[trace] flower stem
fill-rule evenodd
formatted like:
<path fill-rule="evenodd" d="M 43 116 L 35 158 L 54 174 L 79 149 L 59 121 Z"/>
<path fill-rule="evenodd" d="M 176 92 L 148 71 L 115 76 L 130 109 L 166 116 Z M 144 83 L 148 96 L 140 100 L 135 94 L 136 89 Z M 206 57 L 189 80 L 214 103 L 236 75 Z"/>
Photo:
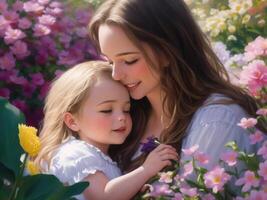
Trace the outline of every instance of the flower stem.
<path fill-rule="evenodd" d="M 21 179 L 23 175 L 24 170 L 28 156 L 28 154 L 25 155 L 27 156 L 25 156 L 21 167 L 17 178 L 16 179 L 15 183 L 9 198 L 7 199 L 10 200 L 15 200 L 18 192 L 21 180 Z"/>

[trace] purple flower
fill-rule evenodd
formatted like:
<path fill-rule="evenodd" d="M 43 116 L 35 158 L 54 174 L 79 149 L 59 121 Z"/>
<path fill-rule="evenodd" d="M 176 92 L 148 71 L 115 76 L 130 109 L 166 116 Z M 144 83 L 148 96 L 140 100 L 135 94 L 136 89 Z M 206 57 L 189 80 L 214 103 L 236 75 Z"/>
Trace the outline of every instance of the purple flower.
<path fill-rule="evenodd" d="M 147 141 L 146 143 L 141 143 L 142 145 L 141 152 L 146 153 L 148 153 L 155 149 L 160 143 L 159 142 L 157 138 L 155 137 L 149 137 L 148 136 Z"/>

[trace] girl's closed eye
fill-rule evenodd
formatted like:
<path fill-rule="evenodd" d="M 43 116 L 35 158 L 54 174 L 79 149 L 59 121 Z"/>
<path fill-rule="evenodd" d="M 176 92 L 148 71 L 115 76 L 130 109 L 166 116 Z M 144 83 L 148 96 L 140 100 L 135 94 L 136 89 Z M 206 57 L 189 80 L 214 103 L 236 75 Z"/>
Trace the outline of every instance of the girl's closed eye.
<path fill-rule="evenodd" d="M 127 109 L 127 110 L 122 111 L 125 113 L 130 113 L 130 110 Z"/>
<path fill-rule="evenodd" d="M 104 113 L 111 113 L 112 111 L 112 109 L 105 109 L 107 110 L 102 110 L 99 112 Z"/>

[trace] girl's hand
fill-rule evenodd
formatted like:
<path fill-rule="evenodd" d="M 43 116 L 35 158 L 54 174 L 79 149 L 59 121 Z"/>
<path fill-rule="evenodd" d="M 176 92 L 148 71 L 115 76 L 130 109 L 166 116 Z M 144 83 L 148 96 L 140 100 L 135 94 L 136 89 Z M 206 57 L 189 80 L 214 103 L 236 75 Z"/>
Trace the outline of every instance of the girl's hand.
<path fill-rule="evenodd" d="M 150 152 L 145 161 L 143 164 L 144 169 L 151 177 L 155 175 L 162 169 L 167 166 L 168 166 L 172 165 L 171 160 L 175 160 L 178 161 L 178 154 L 176 150 L 176 149 L 169 145 L 164 144 L 160 144 L 159 146 L 155 148 L 152 152 Z"/>

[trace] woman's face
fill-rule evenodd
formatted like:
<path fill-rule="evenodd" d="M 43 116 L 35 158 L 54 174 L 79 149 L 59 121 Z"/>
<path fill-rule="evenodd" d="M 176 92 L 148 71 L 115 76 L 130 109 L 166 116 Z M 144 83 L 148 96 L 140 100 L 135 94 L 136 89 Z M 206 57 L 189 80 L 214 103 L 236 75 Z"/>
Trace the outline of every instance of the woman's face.
<path fill-rule="evenodd" d="M 155 91 L 159 91 L 159 75 L 150 67 L 141 51 L 133 44 L 122 29 L 116 26 L 112 25 L 102 24 L 99 29 L 99 42 L 101 51 L 105 57 L 109 60 L 112 65 L 113 69 L 112 75 L 114 79 L 119 81 L 126 86 L 130 94 L 133 99 L 140 99 L 151 94 L 155 93 Z M 153 62 L 157 60 L 151 49 L 148 45 L 142 44 L 145 50 Z"/>

